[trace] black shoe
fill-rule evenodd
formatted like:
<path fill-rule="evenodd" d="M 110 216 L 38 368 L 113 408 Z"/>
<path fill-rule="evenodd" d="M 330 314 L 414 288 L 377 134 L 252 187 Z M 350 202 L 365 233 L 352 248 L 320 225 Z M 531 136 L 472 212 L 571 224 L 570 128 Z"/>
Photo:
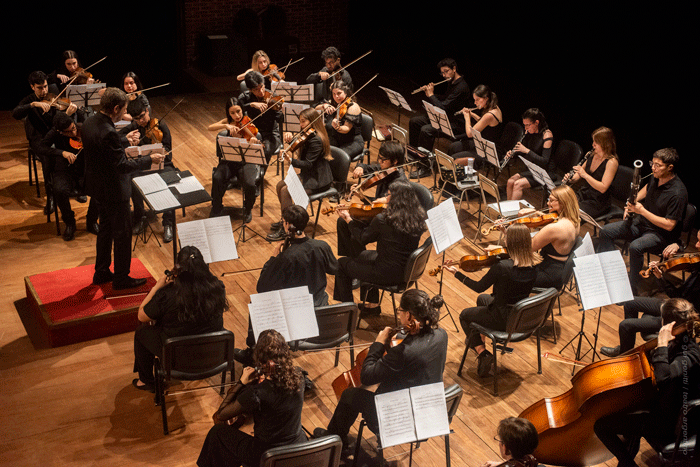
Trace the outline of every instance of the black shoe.
<path fill-rule="evenodd" d="M 138 235 L 142 233 L 145 230 L 146 226 L 146 221 L 141 220 L 137 222 L 133 226 L 132 230 L 132 234 L 134 235 Z"/>
<path fill-rule="evenodd" d="M 272 242 L 284 240 L 286 238 L 286 234 L 283 230 L 279 230 L 277 231 L 271 232 L 267 234 L 266 238 L 267 240 Z"/>
<path fill-rule="evenodd" d="M 142 385 L 138 385 L 138 383 L 139 379 L 137 378 L 132 380 L 132 384 L 135 388 L 139 390 L 148 391 L 152 393 L 155 393 L 155 389 L 154 385 L 145 383 Z"/>
<path fill-rule="evenodd" d="M 254 366 L 253 353 L 253 348 L 248 347 L 244 349 L 234 349 L 234 359 L 245 366 L 252 367 Z"/>
<path fill-rule="evenodd" d="M 283 227 L 283 221 L 280 221 L 273 223 L 270 228 L 271 232 L 274 232 L 282 229 Z"/>
<path fill-rule="evenodd" d="M 615 346 L 617 347 L 602 347 L 601 346 L 600 353 L 607 357 L 613 358 L 619 356 L 621 352 L 620 351 L 620 346 Z"/>
<path fill-rule="evenodd" d="M 360 280 L 355 278 L 355 279 L 352 280 L 352 285 L 351 285 L 353 290 L 355 290 L 361 287 L 361 282 Z"/>
<path fill-rule="evenodd" d="M 487 350 L 485 350 L 480 353 L 478 357 L 478 361 L 477 372 L 478 376 L 483 378 L 488 376 L 492 369 L 495 360 L 493 354 Z"/>
<path fill-rule="evenodd" d="M 372 307 L 368 307 L 363 304 L 359 304 L 358 307 L 360 311 L 360 315 L 361 317 L 372 316 L 377 316 L 381 314 L 381 306 Z"/>
<path fill-rule="evenodd" d="M 245 224 L 252 222 L 252 209 L 250 210 L 246 210 L 244 216 L 244 223 L 247 223 Z"/>
<path fill-rule="evenodd" d="M 209 215 L 209 218 L 219 217 L 219 216 L 223 215 L 223 207 L 218 209 L 212 208 Z"/>
<path fill-rule="evenodd" d="M 323 428 L 319 427 L 315 427 L 313 431 L 312 436 L 313 439 L 319 438 L 330 435 L 331 433 L 327 430 Z"/>
<path fill-rule="evenodd" d="M 86 228 L 89 233 L 96 235 L 99 233 L 99 224 L 95 221 L 91 221 L 93 222 L 88 221 L 87 224 Z"/>
<path fill-rule="evenodd" d="M 73 240 L 75 236 L 76 226 L 75 224 L 67 224 L 64 230 L 63 235 L 63 240 L 66 241 L 71 241 Z"/>
<path fill-rule="evenodd" d="M 44 214 L 48 216 L 49 215 L 54 212 L 55 208 L 53 197 L 49 197 L 47 200 L 47 203 L 43 210 Z"/>
<path fill-rule="evenodd" d="M 86 195 L 78 195 L 76 198 L 77 202 L 81 203 L 85 203 L 89 200 L 88 199 Z"/>
<path fill-rule="evenodd" d="M 420 169 L 411 173 L 411 179 L 418 179 L 426 177 L 430 175 L 432 175 L 432 171 L 428 168 L 421 167 Z"/>
<path fill-rule="evenodd" d="M 127 275 L 126 279 L 121 280 L 118 282 L 113 282 L 112 288 L 115 290 L 119 290 L 136 288 L 146 284 L 147 280 L 146 278 L 132 278 Z"/>
<path fill-rule="evenodd" d="M 113 273 L 110 271 L 104 271 L 100 272 L 95 272 L 93 276 L 93 281 L 91 282 L 95 285 L 98 285 L 110 282 L 112 282 L 113 278 Z"/>
<path fill-rule="evenodd" d="M 164 243 L 170 243 L 173 239 L 173 229 L 172 225 L 168 224 L 167 224 L 165 225 L 164 226 L 163 239 Z"/>

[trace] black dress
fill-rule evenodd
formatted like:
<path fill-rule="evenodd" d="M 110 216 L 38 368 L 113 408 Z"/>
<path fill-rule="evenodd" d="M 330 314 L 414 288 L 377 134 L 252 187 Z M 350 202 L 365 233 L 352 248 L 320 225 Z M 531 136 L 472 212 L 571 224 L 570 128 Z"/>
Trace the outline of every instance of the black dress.
<path fill-rule="evenodd" d="M 579 204 L 579 208 L 586 213 L 595 218 L 607 212 L 610 207 L 611 201 L 609 188 L 603 194 L 586 182 L 582 182 L 583 186 L 576 192 Z M 591 171 L 592 158 L 589 158 L 585 166 L 585 171 L 598 181 L 602 180 L 609 159 L 604 159 L 595 171 Z"/>
<path fill-rule="evenodd" d="M 346 112 L 344 116 L 338 120 L 341 126 L 347 122 L 353 126 L 348 133 L 341 133 L 332 127 L 332 122 L 335 117 L 334 114 L 329 115 L 325 115 L 325 125 L 331 145 L 341 149 L 347 153 L 351 160 L 362 153 L 364 146 L 364 141 L 361 134 L 361 114 L 353 115 Z"/>
<path fill-rule="evenodd" d="M 548 148 L 544 147 L 545 142 L 552 141 L 552 138 L 544 138 L 544 132 L 528 134 L 523 137 L 522 144 L 530 151 L 526 154 L 518 152 L 512 155 L 515 158 L 522 155 L 527 160 L 546 170 L 554 180 L 554 173 L 555 171 L 553 161 L 551 157 L 552 153 L 553 145 Z M 522 177 L 527 179 L 531 187 L 534 187 L 537 183 L 529 170 L 518 174 Z"/>

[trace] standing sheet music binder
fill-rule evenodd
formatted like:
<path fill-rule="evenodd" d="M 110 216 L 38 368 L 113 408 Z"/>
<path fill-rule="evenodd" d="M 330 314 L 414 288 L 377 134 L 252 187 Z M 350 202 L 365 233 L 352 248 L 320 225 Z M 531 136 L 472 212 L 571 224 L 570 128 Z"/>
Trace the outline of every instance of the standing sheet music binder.
<path fill-rule="evenodd" d="M 433 437 L 446 435 L 450 433 L 449 423 L 446 406 L 444 384 L 441 382 L 426 385 L 413 387 L 393 392 L 375 395 L 374 399 L 376 408 L 382 449 L 401 444 L 420 441 Z"/>
<path fill-rule="evenodd" d="M 533 177 L 537 183 L 546 187 L 551 192 L 555 187 L 554 183 L 546 170 L 535 164 L 529 161 L 522 156 L 519 157 L 530 171 Z"/>
<path fill-rule="evenodd" d="M 225 136 L 217 136 L 217 143 L 221 150 L 222 158 L 227 161 L 249 163 L 260 165 L 267 165 L 267 160 L 264 153 L 263 145 L 259 143 L 255 144 L 251 143 L 244 139 L 240 138 Z"/>
<path fill-rule="evenodd" d="M 72 85 L 66 86 L 66 97 L 79 108 L 99 105 L 101 99 L 100 90 L 106 88 L 106 83 L 92 83 L 94 84 Z"/>
<path fill-rule="evenodd" d="M 165 150 L 162 143 L 156 143 L 152 144 L 137 146 L 130 146 L 124 149 L 126 153 L 129 158 L 135 159 L 153 154 L 165 154 Z M 159 163 L 152 163 L 151 168 L 141 172 L 146 172 L 160 170 L 164 169 L 164 162 Z"/>
<path fill-rule="evenodd" d="M 294 82 L 281 81 L 277 82 L 273 81 L 271 88 L 274 95 L 283 97 L 285 102 L 312 102 L 314 98 L 314 84 L 307 84 L 299 85 Z"/>
<path fill-rule="evenodd" d="M 398 117 L 397 121 L 397 125 L 401 126 L 401 110 L 402 108 L 409 112 L 413 112 L 413 111 L 409 104 L 403 96 L 399 93 L 388 88 L 381 86 L 377 86 L 385 92 L 391 104 L 395 105 L 397 108 Z"/>
<path fill-rule="evenodd" d="M 428 218 L 426 220 L 427 227 L 432 238 L 436 254 L 442 253 L 448 248 L 459 241 L 464 238 L 454 205 L 452 198 L 448 198 L 437 206 L 427 211 Z"/>
<path fill-rule="evenodd" d="M 198 248 L 207 264 L 215 262 L 237 259 L 238 255 L 232 229 L 230 219 L 226 216 L 186 222 L 178 225 L 178 236 L 180 240 L 181 247 L 190 246 L 194 246 Z"/>
<path fill-rule="evenodd" d="M 320 334 L 316 318 L 312 295 L 309 291 L 308 286 L 301 286 L 292 288 L 278 290 L 250 295 L 251 303 L 248 305 L 251 323 L 256 340 L 262 331 L 275 328 L 288 342 L 316 337 Z"/>
<path fill-rule="evenodd" d="M 425 108 L 431 124 L 434 128 L 454 139 L 454 134 L 448 117 L 445 111 L 439 107 L 433 105 L 426 101 L 422 101 Z"/>
<path fill-rule="evenodd" d="M 486 160 L 489 164 L 493 165 L 497 168 L 500 168 L 500 162 L 499 162 L 497 149 L 495 143 L 484 138 L 478 130 L 472 128 L 472 137 L 477 155 Z"/>

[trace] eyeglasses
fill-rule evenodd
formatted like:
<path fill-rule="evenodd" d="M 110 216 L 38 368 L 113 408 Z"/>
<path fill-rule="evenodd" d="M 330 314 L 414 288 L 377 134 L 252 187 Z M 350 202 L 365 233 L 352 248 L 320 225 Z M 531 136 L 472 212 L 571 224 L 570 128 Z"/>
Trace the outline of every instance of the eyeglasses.
<path fill-rule="evenodd" d="M 654 161 L 650 161 L 649 163 L 650 167 L 655 168 L 661 168 L 666 167 L 666 164 L 653 162 Z"/>
<path fill-rule="evenodd" d="M 500 444 L 504 444 L 502 440 L 496 436 L 494 436 L 494 440 L 498 442 Z"/>

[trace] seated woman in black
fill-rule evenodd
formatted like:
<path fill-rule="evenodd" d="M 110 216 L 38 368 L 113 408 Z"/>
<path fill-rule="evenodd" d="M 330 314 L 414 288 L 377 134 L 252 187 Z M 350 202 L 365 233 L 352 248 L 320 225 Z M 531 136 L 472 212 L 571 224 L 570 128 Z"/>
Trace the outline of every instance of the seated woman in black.
<path fill-rule="evenodd" d="M 687 402 L 700 397 L 700 349 L 691 335 L 686 331 L 673 336 L 673 328 L 688 321 L 700 318 L 690 302 L 680 298 L 672 298 L 664 302 L 661 307 L 662 325 L 657 338 L 657 344 L 649 359 L 652 365 L 658 392 L 652 402 L 642 410 L 612 414 L 597 420 L 594 425 L 594 433 L 617 459 L 619 467 L 630 467 L 637 466 L 635 459 L 640 446 L 640 437 L 657 440 L 664 444 L 672 442 L 676 437 L 676 427 L 679 415 L 683 411 L 687 409 Z"/>
<path fill-rule="evenodd" d="M 453 273 L 456 278 L 473 290 L 480 293 L 493 286 L 493 294 L 479 294 L 475 307 L 464 309 L 460 315 L 460 321 L 465 333 L 469 338 L 469 345 L 478 353 L 478 376 L 483 377 L 488 375 L 493 365 L 494 359 L 493 354 L 487 350 L 480 334 L 476 331 L 470 328 L 470 323 L 475 322 L 492 329 L 505 330 L 511 305 L 529 296 L 535 281 L 537 273 L 535 268 L 536 256 L 532 250 L 530 232 L 528 228 L 521 224 L 512 224 L 506 231 L 506 245 L 509 258 L 500 260 L 477 282 L 462 273 L 454 266 L 452 261 L 445 261 L 445 270 Z"/>
<path fill-rule="evenodd" d="M 331 145 L 341 149 L 347 153 L 352 161 L 355 157 L 362 153 L 364 145 L 361 133 L 361 110 L 359 105 L 355 102 L 351 100 L 347 100 L 351 93 L 350 89 L 341 79 L 333 83 L 330 87 L 334 104 L 324 103 L 318 105 L 316 109 L 325 113 L 326 126 Z"/>
<path fill-rule="evenodd" d="M 270 448 L 298 443 L 308 440 L 301 426 L 301 415 L 304 399 L 304 378 L 300 369 L 294 366 L 289 348 L 281 334 L 274 330 L 265 330 L 259 334 L 253 354 L 253 358 L 257 368 L 245 367 L 239 381 L 231 387 L 213 418 L 215 425 L 209 430 L 197 462 L 199 467 L 241 466 L 239 465 L 258 466 L 263 453 Z M 254 422 L 254 437 L 230 425 L 237 416 L 252 415 Z"/>
<path fill-rule="evenodd" d="M 155 381 L 153 367 L 155 355 L 161 355 L 164 341 L 169 338 L 219 331 L 223 329 L 223 312 L 228 309 L 228 304 L 224 284 L 211 273 L 199 250 L 193 246 L 186 246 L 179 251 L 177 258 L 177 265 L 171 274 L 167 274 L 159 279 L 139 308 L 138 317 L 141 324 L 134 334 L 135 371 L 140 376 L 131 382 L 137 389 L 153 391 Z"/>
<path fill-rule="evenodd" d="M 352 239 L 362 245 L 377 242 L 376 250 L 364 250 L 356 257 L 340 257 L 334 288 L 334 299 L 343 302 L 354 302 L 352 280 L 357 279 L 380 285 L 396 285 L 403 280 L 404 270 L 412 252 L 417 249 L 421 236 L 425 229 L 426 212 L 421 205 L 413 188 L 408 181 L 395 181 L 389 186 L 388 203 L 382 212 L 374 217 L 367 228 L 363 228 L 353 223 L 348 210 L 341 209 L 337 210 L 339 218 L 348 223 Z M 361 290 L 361 298 L 366 304 L 361 306 L 361 311 L 367 314 L 381 314 L 378 289 L 363 286 Z"/>
<path fill-rule="evenodd" d="M 329 162 L 332 158 L 330 151 L 330 145 L 327 133 L 322 121 L 317 111 L 311 108 L 307 108 L 300 113 L 299 120 L 302 129 L 308 132 L 308 136 L 297 150 L 297 158 L 292 158 L 291 152 L 283 150 L 285 160 L 293 167 L 300 170 L 298 175 L 307 194 L 322 192 L 328 189 L 334 179 Z M 294 202 L 284 179 L 278 182 L 276 187 L 277 195 L 280 202 L 280 213 L 287 207 L 292 206 Z M 283 228 L 283 221 L 281 220 L 272 224 L 271 231 L 266 238 L 271 241 L 278 241 L 284 239 L 286 234 Z M 282 136 L 287 143 L 291 142 L 293 137 L 292 133 L 286 133 Z"/>
<path fill-rule="evenodd" d="M 398 345 L 389 347 L 390 341 L 395 331 L 386 326 L 377 336 L 375 341 L 370 347 L 361 369 L 361 380 L 364 386 L 379 385 L 374 393 L 362 387 L 344 389 L 327 429 L 317 428 L 313 431 L 314 438 L 336 433 L 343 441 L 343 445 L 347 446 L 347 434 L 360 412 L 372 431 L 377 432 L 378 424 L 374 400 L 374 395 L 427 384 L 442 382 L 447 350 L 447 334 L 444 329 L 438 328 L 439 313 L 438 309 L 443 303 L 442 297 L 436 296 L 431 299 L 426 292 L 415 289 L 408 289 L 401 297 L 398 315 L 401 325 L 411 330 Z"/>
<path fill-rule="evenodd" d="M 506 463 L 507 467 L 535 467 L 540 465 L 532 454 L 538 446 L 539 442 L 538 432 L 532 422 L 524 418 L 509 417 L 500 421 L 497 430 L 497 434 L 496 438 L 499 444 L 500 455 Z M 487 461 L 480 467 L 495 467 L 504 465 L 504 461 Z"/>
<path fill-rule="evenodd" d="M 477 130 L 484 139 L 498 144 L 503 130 L 503 119 L 502 112 L 498 104 L 497 95 L 486 85 L 479 85 L 474 89 L 473 96 L 476 109 L 461 109 L 465 119 L 465 135 L 458 141 L 451 145 L 448 152 L 454 159 L 457 164 L 466 166 L 469 158 L 475 158 L 475 168 L 479 168 L 485 160 L 476 154 L 472 130 Z"/>
<path fill-rule="evenodd" d="M 579 208 L 586 213 L 595 218 L 605 213 L 609 210 L 611 203 L 609 188 L 617 172 L 619 165 L 618 157 L 616 153 L 616 143 L 612 130 L 606 127 L 600 127 L 592 133 L 593 154 L 585 159 L 581 164 L 574 166 L 572 175 L 566 174 L 563 179 L 562 183 L 574 186 L 579 204 Z"/>
<path fill-rule="evenodd" d="M 506 153 L 506 158 L 511 159 L 521 156 L 551 173 L 550 166 L 553 145 L 553 133 L 549 128 L 545 118 L 541 111 L 536 108 L 530 108 L 523 113 L 522 118 L 525 133 L 521 141 Z M 537 184 L 531 172 L 528 170 L 511 176 L 508 180 L 506 191 L 508 200 L 516 200 L 523 199 L 523 191 Z M 513 164 L 515 160 L 508 163 Z"/>

